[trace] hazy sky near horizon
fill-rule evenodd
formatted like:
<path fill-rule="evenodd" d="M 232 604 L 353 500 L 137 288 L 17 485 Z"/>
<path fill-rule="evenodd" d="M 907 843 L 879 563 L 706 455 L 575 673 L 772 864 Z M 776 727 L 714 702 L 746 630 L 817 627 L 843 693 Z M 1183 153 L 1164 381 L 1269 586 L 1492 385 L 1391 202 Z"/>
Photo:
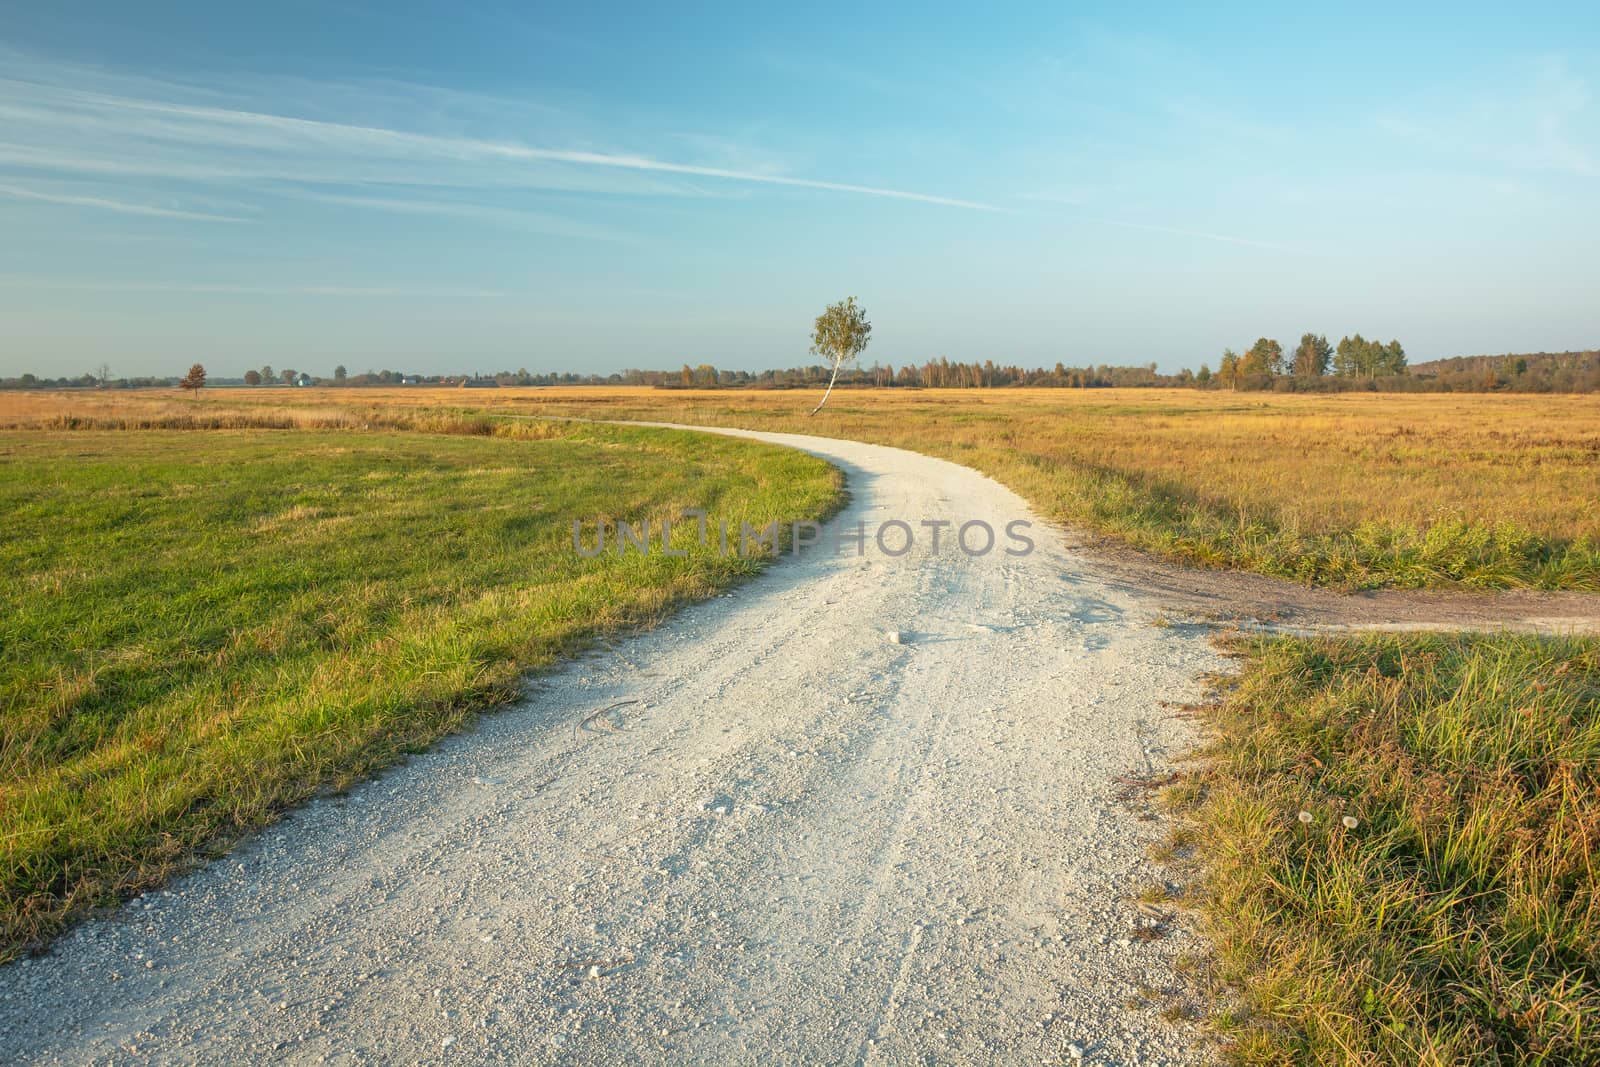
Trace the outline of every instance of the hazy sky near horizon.
<path fill-rule="evenodd" d="M 1194 367 L 1266 334 L 1290 347 L 1303 331 L 1401 338 L 1412 358 L 1600 346 L 1600 9 L 1593 5 L 1316 8 L 1041 4 L 1000 8 L 615 7 L 299 0 L 257 5 L 0 0 L 0 374 L 77 375 L 105 361 L 116 375 L 179 374 L 196 359 L 225 376 L 265 363 L 328 375 L 333 369 L 600 371 L 706 362 L 746 370 L 805 363 L 810 321 L 827 301 L 857 294 L 876 325 L 866 362 L 1141 363 Z"/>

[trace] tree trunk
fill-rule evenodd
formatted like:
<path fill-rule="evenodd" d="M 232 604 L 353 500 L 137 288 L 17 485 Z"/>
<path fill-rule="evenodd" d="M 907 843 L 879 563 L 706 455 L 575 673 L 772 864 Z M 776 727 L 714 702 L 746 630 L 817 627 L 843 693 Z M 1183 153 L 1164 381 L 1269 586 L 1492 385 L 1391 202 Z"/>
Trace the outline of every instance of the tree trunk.
<path fill-rule="evenodd" d="M 809 413 L 808 417 L 813 416 L 820 410 L 827 400 L 835 383 L 840 365 L 840 361 L 836 359 L 833 364 L 833 371 L 826 391 L 822 399 L 817 406 Z"/>

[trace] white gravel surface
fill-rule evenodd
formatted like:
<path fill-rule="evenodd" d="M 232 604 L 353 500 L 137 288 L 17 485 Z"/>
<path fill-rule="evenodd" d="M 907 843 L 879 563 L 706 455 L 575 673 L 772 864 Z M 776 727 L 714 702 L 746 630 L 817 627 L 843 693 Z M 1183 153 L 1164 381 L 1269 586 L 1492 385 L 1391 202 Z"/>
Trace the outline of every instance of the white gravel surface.
<path fill-rule="evenodd" d="M 1177 988 L 1172 962 L 1194 943 L 1182 924 L 1162 925 L 1131 898 L 1164 875 L 1147 852 L 1160 831 L 1116 779 L 1157 774 L 1193 744 L 1192 727 L 1164 705 L 1197 699 L 1202 673 L 1223 668 L 1200 627 L 1153 625 L 1161 606 L 1125 583 L 1104 584 L 1017 495 L 970 469 L 895 449 L 794 435 L 746 434 L 815 452 L 843 468 L 854 500 L 841 521 L 1032 521 L 1033 554 L 968 558 L 951 541 L 898 558 L 810 549 L 727 597 L 687 609 L 662 627 L 537 681 L 525 702 L 339 798 L 309 804 L 220 861 L 69 933 L 45 956 L 0 968 L 0 1060 L 53 1063 L 1012 1063 L 1187 1064 L 1206 1060 L 1193 1030 L 1163 1018 L 1164 1001 L 1140 993 Z"/>

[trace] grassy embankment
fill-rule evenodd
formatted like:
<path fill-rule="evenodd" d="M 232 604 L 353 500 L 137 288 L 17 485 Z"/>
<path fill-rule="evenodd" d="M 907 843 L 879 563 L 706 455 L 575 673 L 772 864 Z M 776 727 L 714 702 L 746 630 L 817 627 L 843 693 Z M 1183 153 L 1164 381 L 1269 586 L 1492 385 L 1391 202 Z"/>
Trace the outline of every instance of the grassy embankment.
<path fill-rule="evenodd" d="M 1375 636 L 1344 640 L 1257 639 L 1242 646 L 1248 665 L 1210 716 L 1216 729 L 1205 769 L 1176 792 L 1183 816 L 1178 843 L 1195 846 L 1205 874 L 1190 892 L 1202 909 L 1217 955 L 1205 966 L 1225 1005 L 1220 1025 L 1237 1061 L 1255 1064 L 1600 1064 L 1600 886 L 1595 851 L 1600 839 L 1600 643 L 1520 637 Z"/>
<path fill-rule="evenodd" d="M 0 960 L 45 938 L 85 910 L 155 884 L 193 855 L 215 850 L 298 799 L 344 785 L 461 726 L 476 711 L 514 698 L 520 675 L 582 649 L 597 634 L 653 623 L 679 603 L 724 589 L 758 564 L 694 549 L 690 558 L 580 558 L 571 549 L 571 519 L 584 518 L 590 544 L 596 516 L 657 517 L 697 505 L 731 521 L 816 516 L 833 508 L 841 493 L 834 470 L 808 456 L 749 443 L 667 432 L 549 424 L 419 421 L 454 434 L 341 429 L 307 430 L 0 432 L 0 709 Z M 290 426 L 316 422 L 280 412 L 221 421 Z"/>

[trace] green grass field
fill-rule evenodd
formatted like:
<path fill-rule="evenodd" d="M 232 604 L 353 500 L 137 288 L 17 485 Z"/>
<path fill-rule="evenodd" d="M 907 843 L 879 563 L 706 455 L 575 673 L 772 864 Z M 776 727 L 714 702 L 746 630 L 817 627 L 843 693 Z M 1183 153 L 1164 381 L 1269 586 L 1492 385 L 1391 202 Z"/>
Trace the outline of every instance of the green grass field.
<path fill-rule="evenodd" d="M 8 576 L 0 588 L 0 960 L 95 906 L 152 885 L 194 854 L 216 849 L 299 798 L 344 785 L 462 725 L 474 711 L 513 699 L 520 675 L 580 650 L 597 634 L 652 624 L 679 603 L 723 590 L 760 564 L 696 549 L 687 560 L 662 556 L 584 559 L 572 551 L 571 519 L 599 517 L 674 516 L 682 507 L 704 507 L 731 521 L 822 516 L 842 499 L 836 471 L 810 456 L 745 442 L 662 431 L 522 423 L 471 427 L 476 435 L 338 430 L 0 432 L 0 570 Z"/>
<path fill-rule="evenodd" d="M 1206 770 L 1174 794 L 1186 807 L 1177 844 L 1196 845 L 1204 874 L 1190 895 L 1202 910 L 1217 953 L 1210 966 L 1234 1059 L 1251 1064 L 1600 1064 L 1600 882 L 1595 849 L 1600 840 L 1600 643 L 1519 637 L 1376 636 L 1341 640 L 1258 639 L 1243 645 L 1246 669 L 1211 716 L 1218 731 Z"/>

